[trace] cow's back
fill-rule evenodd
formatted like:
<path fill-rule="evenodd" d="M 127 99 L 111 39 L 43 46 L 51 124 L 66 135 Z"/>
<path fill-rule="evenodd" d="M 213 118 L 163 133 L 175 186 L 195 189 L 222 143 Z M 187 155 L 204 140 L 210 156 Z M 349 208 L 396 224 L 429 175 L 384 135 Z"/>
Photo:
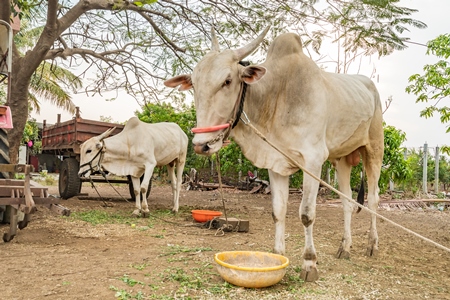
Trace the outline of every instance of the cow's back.
<path fill-rule="evenodd" d="M 324 72 L 326 80 L 327 92 L 329 119 L 327 123 L 326 138 L 328 148 L 330 152 L 330 158 L 337 158 L 348 154 L 349 149 L 358 147 L 367 144 L 370 139 L 369 130 L 373 122 L 380 122 L 382 111 L 380 99 L 379 95 L 374 83 L 367 77 L 362 75 L 357 75 L 339 74 Z"/>
<path fill-rule="evenodd" d="M 146 123 L 141 121 L 136 117 L 132 117 L 127 123 L 123 131 L 107 140 L 108 145 L 107 150 L 111 156 L 124 157 L 131 163 L 135 162 L 140 163 L 146 160 L 155 161 L 159 167 L 167 164 L 180 157 L 186 156 L 188 142 L 188 138 L 181 128 L 175 123 L 168 122 L 154 123 Z"/>

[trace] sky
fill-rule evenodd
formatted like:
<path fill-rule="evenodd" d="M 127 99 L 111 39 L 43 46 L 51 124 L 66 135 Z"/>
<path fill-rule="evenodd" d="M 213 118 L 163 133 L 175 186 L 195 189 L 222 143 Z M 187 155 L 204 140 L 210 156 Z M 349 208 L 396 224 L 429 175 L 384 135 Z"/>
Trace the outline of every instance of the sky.
<path fill-rule="evenodd" d="M 427 64 L 432 64 L 437 62 L 439 59 L 431 55 L 425 55 L 426 51 L 425 47 L 411 44 L 408 49 L 396 52 L 375 62 L 380 80 L 375 80 L 382 100 L 386 100 L 389 96 L 393 96 L 393 101 L 384 115 L 384 120 L 388 125 L 392 125 L 400 129 L 406 133 L 407 141 L 403 144 L 408 147 L 421 147 L 426 141 L 429 147 L 434 147 L 449 144 L 450 133 L 446 134 L 447 125 L 441 124 L 438 115 L 432 118 L 427 119 L 420 117 L 420 111 L 427 106 L 426 103 L 415 103 L 416 96 L 405 93 L 405 88 L 408 84 L 408 77 L 415 73 L 423 74 L 423 66 Z M 411 29 L 410 39 L 414 42 L 425 44 L 430 40 L 438 36 L 439 34 L 450 33 L 450 23 L 448 20 L 448 13 L 450 10 L 450 1 L 446 0 L 431 0 L 427 1 L 419 0 L 405 0 L 400 3 L 406 7 L 415 8 L 420 11 L 412 16 L 428 25 L 427 29 Z"/>
<path fill-rule="evenodd" d="M 359 73 L 369 76 L 375 71 L 373 79 L 379 91 L 383 106 L 388 97 L 392 96 L 393 100 L 384 115 L 385 122 L 405 132 L 407 140 L 403 145 L 409 148 L 418 148 L 427 143 L 429 148 L 449 144 L 450 133 L 446 134 L 446 125 L 440 123 L 438 115 L 430 119 L 420 118 L 420 111 L 427 105 L 422 103 L 415 103 L 415 96 L 405 92 L 409 76 L 416 73 L 423 74 L 423 65 L 436 63 L 438 59 L 433 56 L 426 56 L 426 47 L 412 44 L 404 51 L 396 51 L 391 55 L 380 58 L 372 58 L 366 72 Z M 450 10 L 450 0 L 401 0 L 400 5 L 406 7 L 420 10 L 411 17 L 427 24 L 427 29 L 420 29 L 410 28 L 410 33 L 405 33 L 412 42 L 424 44 L 441 34 L 450 33 L 450 23 L 447 18 Z M 74 94 L 73 101 L 80 109 L 82 118 L 86 119 L 99 120 L 100 116 L 109 117 L 116 122 L 123 122 L 134 116 L 134 112 L 141 109 L 134 99 L 125 95 L 113 101 L 105 101 L 113 96 L 106 94 L 102 96 L 89 97 L 84 94 Z M 48 125 L 57 121 L 57 114 L 61 114 L 61 121 L 70 120 L 73 116 L 68 113 L 58 109 L 46 101 L 41 101 L 41 113 L 31 115 L 39 122 L 46 120 Z"/>

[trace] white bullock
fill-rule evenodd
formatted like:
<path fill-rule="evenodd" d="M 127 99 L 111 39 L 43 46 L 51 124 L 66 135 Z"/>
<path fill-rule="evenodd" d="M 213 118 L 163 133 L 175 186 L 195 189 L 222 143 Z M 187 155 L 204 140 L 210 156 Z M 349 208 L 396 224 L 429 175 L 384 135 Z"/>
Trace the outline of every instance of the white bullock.
<path fill-rule="evenodd" d="M 199 61 L 191 75 L 180 75 L 166 81 L 164 85 L 182 90 L 193 88 L 197 117 L 197 127 L 192 130 L 196 134 L 193 140 L 196 153 L 209 155 L 219 150 L 228 134 L 238 143 L 244 154 L 256 167 L 269 169 L 273 207 L 273 218 L 275 225 L 275 253 L 285 253 L 285 218 L 289 193 L 289 175 L 298 171 L 298 167 L 255 134 L 250 127 L 239 121 L 240 103 L 245 99 L 243 109 L 254 126 L 272 142 L 310 171 L 320 178 L 322 164 L 328 159 L 336 166 L 340 191 L 351 198 L 350 178 L 351 166 L 359 162 L 361 153 L 368 180 L 368 203 L 370 210 L 376 210 L 378 202 L 378 184 L 384 149 L 383 137 L 382 110 L 379 95 L 373 82 L 365 76 L 328 73 L 322 70 L 303 52 L 300 37 L 291 33 L 283 34 L 276 38 L 269 48 L 266 61 L 260 65 L 243 66 L 239 62 L 254 51 L 263 40 L 268 27 L 258 38 L 240 49 L 220 51 L 217 39 L 213 32 L 212 49 Z M 306 281 L 318 280 L 317 257 L 313 239 L 313 227 L 316 215 L 316 200 L 319 183 L 305 173 L 303 187 L 304 191 L 299 213 L 304 226 L 305 242 L 303 257 L 302 278 Z M 343 198 L 344 214 L 344 234 L 336 257 L 348 258 L 352 244 L 351 229 L 351 218 L 354 206 Z M 372 215 L 367 250 L 367 255 L 375 255 L 378 249 L 378 237 L 376 227 L 376 217 Z"/>
<path fill-rule="evenodd" d="M 177 212 L 179 207 L 179 198 L 181 187 L 183 170 L 186 160 L 188 138 L 181 128 L 176 124 L 167 122 L 150 124 L 141 121 L 136 117 L 132 117 L 127 122 L 122 132 L 112 137 L 108 137 L 115 128 L 110 129 L 103 133 L 84 142 L 81 146 L 79 176 L 88 176 L 92 173 L 98 171 L 106 171 L 112 174 L 122 176 L 131 175 L 136 202 L 136 208 L 133 212 L 133 216 L 138 216 L 142 213 L 144 217 L 148 216 L 149 212 L 146 196 L 148 186 L 155 167 L 167 166 L 173 194 L 173 212 Z M 143 196 L 141 209 L 140 196 L 141 192 Z M 142 182 L 139 181 L 144 174 Z"/>

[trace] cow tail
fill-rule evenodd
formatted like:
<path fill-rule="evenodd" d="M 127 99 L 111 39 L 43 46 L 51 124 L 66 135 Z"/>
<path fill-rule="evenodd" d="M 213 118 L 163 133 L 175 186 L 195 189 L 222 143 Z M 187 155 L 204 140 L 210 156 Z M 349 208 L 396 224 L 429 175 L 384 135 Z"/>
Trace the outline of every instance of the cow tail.
<path fill-rule="evenodd" d="M 361 181 L 360 189 L 359 189 L 357 197 L 357 202 L 362 205 L 364 205 L 365 187 L 365 171 L 364 166 L 362 166 Z M 361 207 L 358 207 L 357 212 L 358 214 L 361 210 Z"/>

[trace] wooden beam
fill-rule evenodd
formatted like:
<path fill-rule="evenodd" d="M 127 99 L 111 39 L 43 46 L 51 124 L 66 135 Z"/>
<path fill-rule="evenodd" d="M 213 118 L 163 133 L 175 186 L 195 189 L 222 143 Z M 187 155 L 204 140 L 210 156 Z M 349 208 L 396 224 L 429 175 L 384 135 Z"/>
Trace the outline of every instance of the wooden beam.
<path fill-rule="evenodd" d="M 0 172 L 4 172 L 21 173 L 31 172 L 35 169 L 34 168 L 32 165 L 16 164 L 17 165 L 10 164 L 0 164 Z"/>
<path fill-rule="evenodd" d="M 26 205 L 25 198 L 20 198 L 4 197 L 0 197 L 0 205 Z M 45 197 L 47 198 L 38 197 L 34 197 L 33 199 L 36 205 L 40 205 L 55 204 L 59 202 L 60 200 L 59 198 Z"/>

